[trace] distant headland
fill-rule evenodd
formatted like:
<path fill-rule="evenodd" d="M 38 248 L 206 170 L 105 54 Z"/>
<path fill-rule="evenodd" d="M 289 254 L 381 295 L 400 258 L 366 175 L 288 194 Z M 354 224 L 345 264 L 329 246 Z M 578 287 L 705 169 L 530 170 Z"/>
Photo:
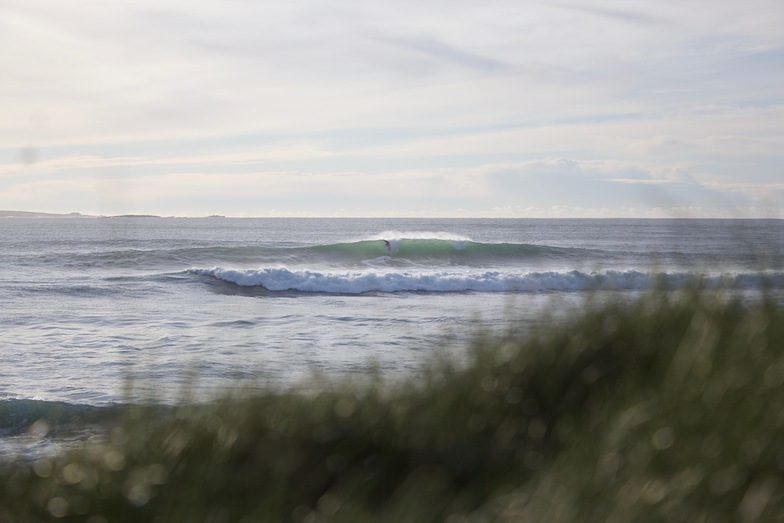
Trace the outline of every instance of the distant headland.
<path fill-rule="evenodd" d="M 162 216 L 150 214 L 133 214 L 111 215 L 95 215 L 83 214 L 78 212 L 64 213 L 54 213 L 42 212 L 22 211 L 0 210 L 0 218 L 171 218 L 175 216 Z M 206 217 L 208 218 L 225 218 L 224 215 L 213 214 Z"/>
<path fill-rule="evenodd" d="M 160 216 L 148 214 L 101 215 L 93 215 L 83 214 L 78 212 L 64 213 L 30 212 L 32 211 L 18 211 L 0 210 L 0 218 L 160 218 Z"/>

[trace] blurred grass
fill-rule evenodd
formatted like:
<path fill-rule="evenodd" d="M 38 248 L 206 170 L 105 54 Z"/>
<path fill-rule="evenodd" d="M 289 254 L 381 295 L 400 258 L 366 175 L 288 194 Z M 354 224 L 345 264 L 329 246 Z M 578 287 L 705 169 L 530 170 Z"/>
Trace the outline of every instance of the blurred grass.
<path fill-rule="evenodd" d="M 429 363 L 421 376 L 399 383 L 339 384 L 325 387 L 319 392 L 272 392 L 174 408 L 128 407 L 105 438 L 56 458 L 6 465 L 0 469 L 0 521 L 21 522 L 50 521 L 108 522 L 405 521 L 780 521 L 784 513 L 784 308 L 770 299 L 744 300 L 724 296 L 721 291 L 692 290 L 680 293 L 654 292 L 636 300 L 589 306 L 570 321 L 532 329 L 521 325 L 501 335 L 478 335 L 471 345 L 469 363 L 457 365 L 445 358 Z"/>

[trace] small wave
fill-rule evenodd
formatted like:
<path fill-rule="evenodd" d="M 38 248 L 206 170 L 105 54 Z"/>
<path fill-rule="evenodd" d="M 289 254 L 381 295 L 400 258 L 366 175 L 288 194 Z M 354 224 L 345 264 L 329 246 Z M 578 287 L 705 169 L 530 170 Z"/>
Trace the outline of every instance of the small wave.
<path fill-rule="evenodd" d="M 468 292 L 501 292 L 518 291 L 522 292 L 578 290 L 585 290 L 606 287 L 629 289 L 644 288 L 653 284 L 653 278 L 649 275 L 634 271 L 622 272 L 586 273 L 578 271 L 564 272 L 536 272 L 520 274 L 491 271 L 476 271 L 466 272 L 448 271 L 426 272 L 366 272 L 325 273 L 314 271 L 294 271 L 284 268 L 267 268 L 256 270 L 214 268 L 210 269 L 190 269 L 190 273 L 208 276 L 244 287 L 261 287 L 269 291 L 293 291 L 322 293 L 359 294 L 371 292 Z"/>
<path fill-rule="evenodd" d="M 66 253 L 55 255 L 49 255 L 42 261 L 54 264 L 58 264 L 65 268 L 128 268 L 151 267 L 167 267 L 198 262 L 207 262 L 211 260 L 238 262 L 251 262 L 284 253 L 286 249 L 274 248 L 266 248 L 254 246 L 232 247 L 216 247 L 207 247 L 177 248 L 169 249 L 129 249 L 112 251 L 94 252 Z"/>
<path fill-rule="evenodd" d="M 670 288 L 677 288 L 700 281 L 709 286 L 725 286 L 730 288 L 753 289 L 768 286 L 774 288 L 784 288 L 784 273 L 766 274 L 742 274 L 705 276 L 689 273 L 648 273 L 631 270 L 623 271 L 582 272 L 583 271 L 514 273 L 495 271 L 443 271 L 421 272 L 392 271 L 386 272 L 372 271 L 335 273 L 312 271 L 293 271 L 285 268 L 241 269 L 228 269 L 217 267 L 209 269 L 190 268 L 189 273 L 210 277 L 244 287 L 259 287 L 271 292 L 294 291 L 318 293 L 359 294 L 373 292 L 519 292 L 582 291 L 600 289 L 629 290 L 648 289 L 660 285 Z"/>
<path fill-rule="evenodd" d="M 114 420 L 119 412 L 116 405 L 97 406 L 80 404 L 73 404 L 57 401 L 48 401 L 32 399 L 5 399 L 0 401 L 0 436 L 7 436 L 29 431 L 33 429 L 46 434 L 56 434 L 68 431 L 78 430 L 86 426 Z M 37 429 L 33 426 L 37 423 Z"/>

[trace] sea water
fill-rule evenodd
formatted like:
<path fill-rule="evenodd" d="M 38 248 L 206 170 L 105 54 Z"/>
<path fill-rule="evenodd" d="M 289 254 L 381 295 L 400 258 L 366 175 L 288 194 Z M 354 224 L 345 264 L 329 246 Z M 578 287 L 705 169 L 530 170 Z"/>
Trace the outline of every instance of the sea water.
<path fill-rule="evenodd" d="M 422 363 L 439 351 L 457 359 L 476 330 L 501 329 L 513 322 L 532 325 L 579 306 L 585 296 L 627 296 L 641 293 L 657 284 L 676 289 L 701 278 L 705 284 L 753 295 L 763 287 L 776 296 L 784 295 L 784 228 L 779 220 L 570 220 L 370 219 L 82 218 L 4 218 L 0 227 L 0 452 L 30 453 L 30 427 L 48 408 L 77 413 L 119 403 L 205 401 L 234 388 L 315 386 L 331 379 L 361 379 L 373 373 L 389 379 L 415 375 Z"/>

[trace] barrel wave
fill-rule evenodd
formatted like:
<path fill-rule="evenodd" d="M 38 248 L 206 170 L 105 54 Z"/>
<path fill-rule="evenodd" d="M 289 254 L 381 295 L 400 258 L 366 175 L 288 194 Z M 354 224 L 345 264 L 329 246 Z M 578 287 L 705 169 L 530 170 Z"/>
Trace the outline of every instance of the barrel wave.
<path fill-rule="evenodd" d="M 374 239 L 291 247 L 250 245 L 160 248 L 142 248 L 83 253 L 79 252 L 50 255 L 48 261 L 70 268 L 90 266 L 98 268 L 117 269 L 137 267 L 141 265 L 161 268 L 185 264 L 230 264 L 239 266 L 284 264 L 288 265 L 317 267 L 321 265 L 351 267 L 378 260 L 394 263 L 425 263 L 432 266 L 448 265 L 487 266 L 517 264 L 539 260 L 572 259 L 595 255 L 586 249 L 565 248 L 528 244 L 475 242 L 467 239 L 415 238 Z"/>
<path fill-rule="evenodd" d="M 351 294 L 405 292 L 526 292 L 581 291 L 600 289 L 629 290 L 648 289 L 656 285 L 673 288 L 695 283 L 742 288 L 750 288 L 765 283 L 777 288 L 784 287 L 784 275 L 779 272 L 764 274 L 740 271 L 706 274 L 664 267 L 660 270 L 637 266 L 633 261 L 633 254 L 612 252 L 596 249 L 517 243 L 492 243 L 476 242 L 467 237 L 419 234 L 414 237 L 383 237 L 302 247 L 256 250 L 256 264 L 231 264 L 232 260 L 209 267 L 192 267 L 186 273 L 244 287 L 254 287 L 271 293 L 284 292 Z M 244 250 L 241 257 L 246 262 L 251 252 Z M 639 258 L 647 259 L 643 252 Z"/>
<path fill-rule="evenodd" d="M 535 258 L 577 255 L 583 250 L 524 244 L 500 243 L 484 243 L 467 240 L 427 239 L 398 239 L 386 240 L 380 239 L 325 245 L 305 249 L 305 251 L 327 256 L 358 260 L 387 255 L 393 257 L 412 260 L 471 265 L 477 263 L 512 262 Z"/>
<path fill-rule="evenodd" d="M 493 243 L 477 242 L 463 236 L 434 233 L 416 233 L 410 236 L 387 234 L 360 240 L 290 248 L 258 249 L 256 267 L 231 258 L 209 268 L 190 268 L 187 273 L 212 278 L 244 287 L 257 287 L 272 292 L 291 291 L 325 293 L 354 294 L 373 292 L 467 292 L 497 292 L 559 288 L 585 287 L 597 278 L 588 274 L 530 273 L 534 269 L 561 259 L 565 264 L 570 260 L 588 259 L 592 254 L 587 250 L 520 243 Z M 245 250 L 242 254 L 245 262 L 250 252 Z"/>

